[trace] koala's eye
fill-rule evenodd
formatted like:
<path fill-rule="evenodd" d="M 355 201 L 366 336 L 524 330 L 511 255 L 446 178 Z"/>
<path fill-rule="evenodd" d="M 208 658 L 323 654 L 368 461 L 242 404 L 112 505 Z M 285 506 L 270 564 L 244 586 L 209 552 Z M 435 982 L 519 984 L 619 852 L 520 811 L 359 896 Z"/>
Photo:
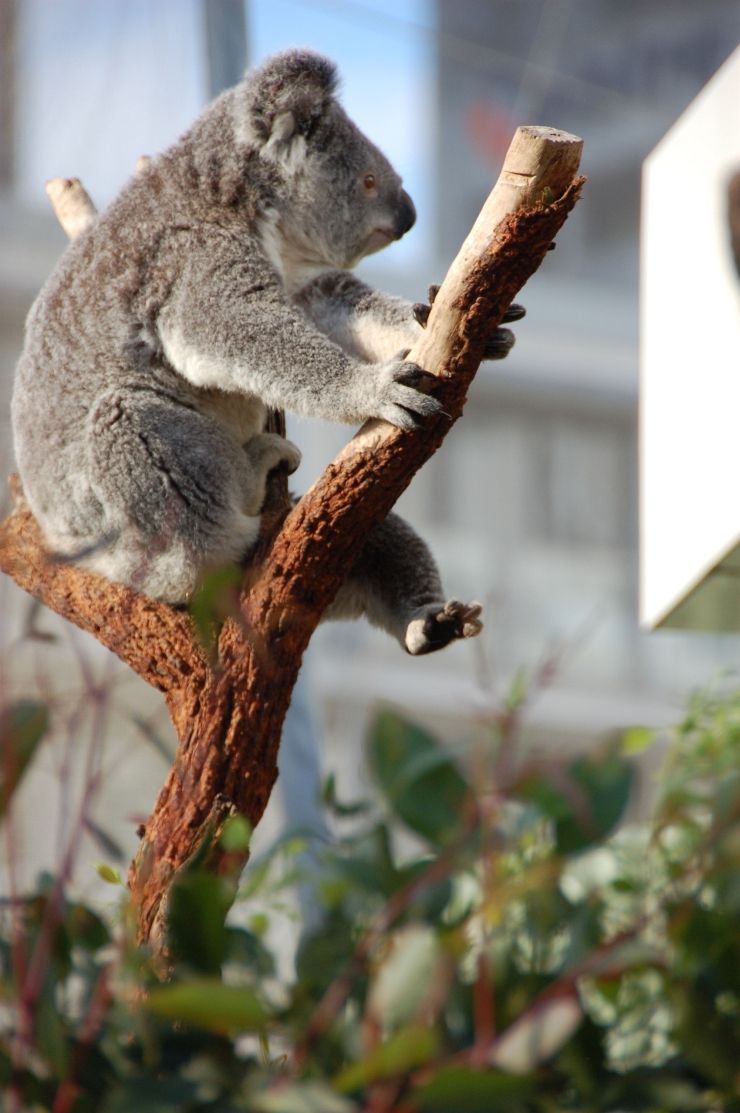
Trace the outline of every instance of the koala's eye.
<path fill-rule="evenodd" d="M 367 173 L 363 179 L 363 187 L 368 194 L 377 194 L 377 184 L 375 175 L 371 173 Z"/>

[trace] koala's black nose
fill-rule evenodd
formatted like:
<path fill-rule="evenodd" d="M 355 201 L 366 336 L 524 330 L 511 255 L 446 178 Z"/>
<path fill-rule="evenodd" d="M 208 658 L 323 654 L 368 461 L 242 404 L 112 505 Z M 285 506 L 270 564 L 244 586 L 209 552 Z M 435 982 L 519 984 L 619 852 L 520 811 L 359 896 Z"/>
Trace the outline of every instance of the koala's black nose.
<path fill-rule="evenodd" d="M 406 191 L 402 191 L 398 210 L 395 223 L 396 238 L 400 238 L 413 227 L 416 219 L 416 211 L 412 200 Z"/>

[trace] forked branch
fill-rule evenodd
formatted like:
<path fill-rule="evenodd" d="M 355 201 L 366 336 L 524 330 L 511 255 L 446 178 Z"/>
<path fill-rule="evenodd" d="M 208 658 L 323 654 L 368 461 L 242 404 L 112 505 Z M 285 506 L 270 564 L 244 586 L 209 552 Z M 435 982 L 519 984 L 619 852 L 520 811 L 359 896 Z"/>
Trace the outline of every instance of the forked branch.
<path fill-rule="evenodd" d="M 242 813 L 254 826 L 261 816 L 275 780 L 281 728 L 304 651 L 315 628 L 360 551 L 369 529 L 387 514 L 418 468 L 434 453 L 460 412 L 486 343 L 514 297 L 539 265 L 577 198 L 583 181 L 576 178 L 582 144 L 578 138 L 547 128 L 519 128 L 498 181 L 440 288 L 424 333 L 408 357 L 439 379 L 435 392 L 444 411 L 413 432 L 403 432 L 378 421 L 368 422 L 288 515 L 274 514 L 241 589 L 238 618 L 226 621 L 218 638 L 216 661 L 209 660 L 195 637 L 188 614 L 53 558 L 46 552 L 32 516 L 21 505 L 0 529 L 0 567 L 47 606 L 93 634 L 150 683 L 163 690 L 179 741 L 175 762 L 142 834 L 142 843 L 128 878 L 138 910 L 140 939 L 162 940 L 164 899 L 173 876 L 205 838 L 212 838 L 214 868 L 234 868 L 234 856 L 220 857 L 216 837 L 227 816 Z M 59 218 L 71 235 L 95 215 L 80 183 L 65 182 L 60 189 L 66 208 Z"/>

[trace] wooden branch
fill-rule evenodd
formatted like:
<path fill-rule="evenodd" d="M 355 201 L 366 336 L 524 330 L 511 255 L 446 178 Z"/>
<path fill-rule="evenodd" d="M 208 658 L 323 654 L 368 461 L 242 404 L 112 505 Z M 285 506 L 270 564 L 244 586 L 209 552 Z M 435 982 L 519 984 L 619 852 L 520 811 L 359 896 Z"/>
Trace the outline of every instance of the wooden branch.
<path fill-rule="evenodd" d="M 459 414 L 485 345 L 514 296 L 539 265 L 579 194 L 582 179 L 575 180 L 582 144 L 578 138 L 546 128 L 520 128 L 511 146 L 502 174 L 439 291 L 425 331 L 409 356 L 440 380 L 435 391 L 445 411 L 410 434 L 378 422 L 367 423 L 287 517 L 279 507 L 272 515 L 240 596 L 239 619 L 226 621 L 219 636 L 216 663 L 207 661 L 192 632 L 187 614 L 57 560 L 44 551 L 38 530 L 27 511 L 18 509 L 0 530 L 0 566 L 23 587 L 59 613 L 95 635 L 143 677 L 164 692 L 179 741 L 175 762 L 142 833 L 142 844 L 128 876 L 138 910 L 140 939 L 162 944 L 166 896 L 172 877 L 207 838 L 213 842 L 213 868 L 234 869 L 234 855 L 220 855 L 216 837 L 227 815 L 241 813 L 254 825 L 262 815 L 276 776 L 280 732 L 304 650 L 322 614 L 346 576 L 370 528 L 386 515 L 417 469 L 434 452 Z M 84 216 L 86 201 L 77 193 Z"/>
<path fill-rule="evenodd" d="M 508 150 L 500 176 L 451 266 L 437 295 L 423 336 L 410 352 L 407 359 L 418 364 L 431 374 L 443 376 L 460 373 L 459 368 L 447 368 L 450 357 L 457 354 L 463 337 L 471 341 L 479 325 L 478 341 L 484 342 L 501 319 L 511 300 L 506 301 L 508 289 L 515 288 L 515 294 L 539 265 L 540 259 L 529 269 L 531 254 L 538 252 L 534 243 L 519 260 L 520 249 L 510 250 L 506 229 L 513 231 L 513 217 L 529 210 L 540 214 L 544 204 L 564 197 L 575 181 L 584 141 L 568 133 L 545 127 L 523 126 L 518 128 Z M 345 457 L 363 447 L 375 448 L 379 441 L 399 432 L 386 422 L 370 420 L 339 457 Z M 479 287 L 485 302 L 479 304 L 472 320 L 462 306 L 474 301 L 470 294 Z M 481 268 L 491 271 L 495 260 L 504 250 L 509 253 L 506 263 L 487 279 Z M 480 342 L 474 349 L 480 363 L 481 349 Z"/>
<path fill-rule="evenodd" d="M 79 180 L 75 179 L 54 178 L 48 181 L 45 188 L 48 198 L 63 229 L 70 239 L 74 239 L 93 223 L 97 214 L 94 204 Z"/>

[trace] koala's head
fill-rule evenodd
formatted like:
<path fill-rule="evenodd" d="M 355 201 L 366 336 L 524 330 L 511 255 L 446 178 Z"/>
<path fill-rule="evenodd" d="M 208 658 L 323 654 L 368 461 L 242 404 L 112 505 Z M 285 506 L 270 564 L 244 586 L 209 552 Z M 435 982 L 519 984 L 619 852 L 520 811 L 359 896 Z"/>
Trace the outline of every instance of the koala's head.
<path fill-rule="evenodd" d="M 290 251 L 303 261 L 346 268 L 404 235 L 415 224 L 415 208 L 408 194 L 403 190 L 401 180 L 381 151 L 355 126 L 336 99 L 337 70 L 331 61 L 308 50 L 290 50 L 272 57 L 245 79 L 239 104 L 241 119 L 237 124 L 237 135 L 274 169 L 277 179 L 277 206 L 281 233 Z"/>

